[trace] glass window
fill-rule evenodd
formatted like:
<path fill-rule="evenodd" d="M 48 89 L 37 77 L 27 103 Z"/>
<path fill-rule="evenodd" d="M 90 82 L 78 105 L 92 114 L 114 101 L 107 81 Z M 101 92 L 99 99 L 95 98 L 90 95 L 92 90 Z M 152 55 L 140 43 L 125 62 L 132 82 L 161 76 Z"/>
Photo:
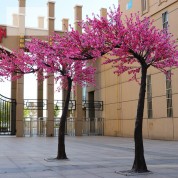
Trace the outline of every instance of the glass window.
<path fill-rule="evenodd" d="M 173 117 L 173 113 L 172 100 L 172 86 L 171 79 L 170 74 L 171 76 L 171 71 L 168 71 L 168 73 L 166 77 L 166 93 L 167 107 L 167 117 Z"/>
<path fill-rule="evenodd" d="M 168 27 L 168 12 L 167 11 L 162 14 L 162 19 L 163 29 L 167 29 Z"/>
<path fill-rule="evenodd" d="M 148 118 L 152 118 L 153 116 L 152 101 L 152 92 L 151 79 L 151 75 L 147 75 L 147 110 Z"/>

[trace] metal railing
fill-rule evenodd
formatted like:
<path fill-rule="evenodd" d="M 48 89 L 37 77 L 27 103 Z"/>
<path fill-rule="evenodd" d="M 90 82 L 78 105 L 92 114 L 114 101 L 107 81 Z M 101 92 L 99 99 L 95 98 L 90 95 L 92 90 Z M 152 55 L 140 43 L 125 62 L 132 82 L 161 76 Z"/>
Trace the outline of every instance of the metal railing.
<path fill-rule="evenodd" d="M 25 117 L 24 120 L 24 136 L 46 136 L 46 124 L 47 118 L 45 117 L 38 117 L 40 118 L 34 117 Z M 84 118 L 82 122 L 82 135 L 103 135 L 104 133 L 104 119 L 102 118 Z M 71 117 L 69 117 L 68 119 L 67 117 L 66 130 L 66 134 L 70 136 L 75 136 L 75 118 Z M 55 118 L 54 119 L 54 136 L 58 136 L 59 129 L 60 119 L 59 117 Z"/>
<path fill-rule="evenodd" d="M 71 136 L 75 136 L 75 119 L 73 117 L 69 117 L 68 119 L 67 117 L 67 135 Z"/>
<path fill-rule="evenodd" d="M 66 127 L 65 125 L 66 128 L 65 129 L 66 133 L 64 134 L 71 136 L 75 136 L 75 130 L 74 123 L 75 125 L 74 118 L 70 117 L 68 119 L 67 117 Z M 54 118 L 54 136 L 58 136 L 59 129 L 60 119 L 61 118 Z"/>
<path fill-rule="evenodd" d="M 104 135 L 104 119 L 102 118 L 84 118 L 83 122 L 82 133 L 84 135 Z"/>
<path fill-rule="evenodd" d="M 16 100 L 14 99 L 8 98 L 0 94 L 0 135 L 15 135 L 16 133 Z"/>
<path fill-rule="evenodd" d="M 46 134 L 46 118 L 44 117 L 38 117 L 40 118 L 34 117 L 25 117 L 24 120 L 24 136 L 45 136 Z"/>
<path fill-rule="evenodd" d="M 58 136 L 59 129 L 60 121 L 60 117 L 56 117 L 55 119 L 54 117 L 54 136 Z"/>

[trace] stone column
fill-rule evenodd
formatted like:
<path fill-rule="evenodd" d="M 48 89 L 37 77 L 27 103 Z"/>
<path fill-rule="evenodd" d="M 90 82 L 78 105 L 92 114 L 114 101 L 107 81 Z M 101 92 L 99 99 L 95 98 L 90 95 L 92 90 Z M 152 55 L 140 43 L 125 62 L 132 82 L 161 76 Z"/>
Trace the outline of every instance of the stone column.
<path fill-rule="evenodd" d="M 43 29 L 44 29 L 44 17 L 43 16 L 39 16 L 38 19 L 38 28 Z"/>
<path fill-rule="evenodd" d="M 78 32 L 82 33 L 82 30 L 81 27 L 77 24 L 82 21 L 82 6 L 80 5 L 76 5 L 74 8 L 74 26 L 75 30 L 80 31 Z"/>
<path fill-rule="evenodd" d="M 37 78 L 38 76 L 37 85 L 37 102 L 38 100 L 37 105 L 37 120 L 38 118 L 37 125 L 37 132 L 39 135 L 43 134 L 43 119 L 44 121 L 43 116 L 43 80 L 40 79 L 40 76 L 43 75 L 43 71 L 41 71 L 43 70 L 39 71 L 37 75 L 38 75 Z M 38 28 L 43 29 L 44 29 L 44 18 L 43 16 L 39 16 L 38 19 Z"/>
<path fill-rule="evenodd" d="M 50 76 L 47 80 L 47 118 L 46 131 L 46 135 L 49 136 L 54 136 L 54 76 L 53 74 L 49 74 Z M 54 14 L 54 10 L 55 2 L 53 1 L 49 1 L 48 4 L 48 35 L 52 35 L 54 32 L 54 23 L 55 19 Z"/>
<path fill-rule="evenodd" d="M 19 15 L 17 14 L 13 14 L 13 26 L 14 26 L 18 27 L 19 25 Z"/>
<path fill-rule="evenodd" d="M 82 125 L 84 114 L 84 112 L 82 108 L 82 88 L 81 86 L 77 86 L 75 92 L 76 108 L 75 113 L 74 111 L 75 121 L 75 135 L 77 136 L 81 136 L 82 134 Z M 82 33 L 82 29 L 81 28 L 78 24 L 82 19 L 82 6 L 78 5 L 77 4 L 74 8 L 75 17 L 74 22 L 75 30 L 77 30 L 81 33 Z"/>
<path fill-rule="evenodd" d="M 12 99 L 16 99 L 17 89 L 17 81 L 15 80 L 13 81 L 11 81 L 11 97 Z M 19 15 L 17 14 L 13 14 L 13 26 L 18 27 L 19 25 Z M 17 74 L 12 74 L 15 75 Z"/>
<path fill-rule="evenodd" d="M 21 78 L 17 80 L 17 88 L 16 103 L 17 101 L 16 110 L 16 135 L 17 137 L 21 137 L 24 136 L 24 120 L 23 122 L 24 118 L 24 95 L 23 97 L 24 89 L 24 77 L 21 77 Z"/>
<path fill-rule="evenodd" d="M 12 99 L 16 99 L 17 87 L 17 81 L 15 80 L 16 81 L 12 81 L 11 84 L 11 97 Z M 14 73 L 14 75 L 15 75 L 15 74 Z"/>
<path fill-rule="evenodd" d="M 21 78 L 17 80 L 16 93 L 16 100 L 17 104 L 16 109 L 16 135 L 17 137 L 21 137 L 24 136 L 24 77 L 22 76 Z M 19 48 L 24 48 L 25 42 L 25 8 L 26 1 L 24 0 L 19 0 Z"/>
<path fill-rule="evenodd" d="M 68 27 L 69 23 L 68 24 L 68 19 L 64 18 L 62 20 L 62 31 L 64 32 L 68 31 Z M 66 92 L 67 94 L 66 90 L 64 90 L 62 91 L 63 95 L 62 93 L 62 99 L 65 100 L 66 96 Z"/>
<path fill-rule="evenodd" d="M 41 135 L 42 133 L 43 135 L 43 119 L 44 121 L 43 116 L 43 82 L 44 81 L 40 80 L 40 76 L 43 75 L 43 71 L 39 71 L 37 75 L 38 75 L 37 78 L 38 76 L 37 85 L 37 102 L 38 100 L 37 106 L 37 110 L 38 108 L 37 113 L 37 120 L 38 118 L 37 127 L 37 133 Z"/>
<path fill-rule="evenodd" d="M 40 76 L 43 75 L 43 71 L 39 71 L 38 73 L 37 88 L 37 97 L 38 103 L 37 118 L 38 119 L 37 126 L 37 133 L 41 134 L 39 135 L 43 134 L 43 120 L 44 122 L 43 115 L 43 80 L 40 80 Z M 44 18 L 43 16 L 39 16 L 38 19 L 38 28 L 43 29 L 44 29 Z"/>
<path fill-rule="evenodd" d="M 64 18 L 62 20 L 62 31 L 64 32 L 68 31 L 68 27 L 69 23 L 68 24 L 68 19 Z M 62 91 L 62 100 L 65 100 L 67 95 L 67 92 L 64 88 Z M 69 113 L 68 111 L 67 117 L 69 117 Z"/>
<path fill-rule="evenodd" d="M 38 105 L 37 116 L 38 120 L 37 125 L 37 132 L 40 134 L 42 134 L 43 126 L 43 80 L 40 80 L 40 76 L 43 75 L 43 71 L 39 71 L 38 73 L 37 88 L 37 95 Z M 38 28 L 43 29 L 44 29 L 44 17 L 40 16 L 38 18 Z"/>
<path fill-rule="evenodd" d="M 63 32 L 67 32 L 69 28 L 69 19 L 63 18 L 62 21 L 62 30 Z M 67 90 L 63 89 L 62 92 L 62 100 L 65 101 L 66 99 L 67 94 Z M 66 122 L 65 128 L 65 132 L 67 132 L 67 127 L 69 127 L 68 124 L 67 120 Z M 71 117 L 70 116 L 70 112 L 68 110 L 67 114 L 67 118 Z M 63 101 L 63 106 L 62 106 L 63 108 L 65 103 Z"/>
<path fill-rule="evenodd" d="M 69 22 L 68 24 L 68 22 L 69 20 L 65 18 L 63 18 L 62 21 L 62 31 L 68 31 Z"/>
<path fill-rule="evenodd" d="M 107 17 L 107 9 L 105 8 L 101 8 L 100 11 L 100 17 L 108 18 Z"/>
<path fill-rule="evenodd" d="M 16 91 L 17 87 L 17 81 L 15 80 L 13 81 L 11 81 L 11 97 L 12 99 L 16 99 L 17 89 Z M 13 22 L 12 20 L 12 25 L 16 27 L 19 27 L 19 15 L 17 14 L 13 14 L 12 16 L 13 20 L 12 18 Z M 12 74 L 15 75 L 17 74 Z"/>

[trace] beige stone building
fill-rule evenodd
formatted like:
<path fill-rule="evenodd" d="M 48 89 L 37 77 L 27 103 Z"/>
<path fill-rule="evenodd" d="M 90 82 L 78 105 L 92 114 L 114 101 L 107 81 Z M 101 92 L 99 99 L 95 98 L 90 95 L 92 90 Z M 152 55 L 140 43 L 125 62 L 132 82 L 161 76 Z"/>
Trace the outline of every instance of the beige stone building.
<path fill-rule="evenodd" d="M 128 82 L 129 76 L 126 74 L 119 76 L 114 75 L 111 65 L 101 65 L 103 60 L 101 58 L 97 63 L 97 72 L 96 76 L 97 86 L 96 88 L 87 88 L 87 93 L 89 99 L 93 94 L 95 100 L 99 100 L 104 102 L 104 108 L 102 112 L 95 112 L 95 117 L 104 117 L 104 135 L 114 136 L 133 137 L 137 105 L 139 90 L 139 86 L 136 81 Z M 173 74 L 171 81 L 167 80 L 164 74 L 160 73 L 157 69 L 150 68 L 148 72 L 147 81 L 147 90 L 145 102 L 143 132 L 144 138 L 155 139 L 178 140 L 178 69 L 172 69 Z M 174 37 L 178 39 L 178 23 L 177 19 L 178 15 L 178 0 L 119 0 L 120 8 L 123 13 L 128 15 L 132 12 L 140 12 L 142 16 L 149 16 L 155 20 L 154 24 L 157 28 L 162 29 L 168 27 L 169 32 L 173 33 Z"/>
<path fill-rule="evenodd" d="M 104 118 L 104 135 L 113 136 L 133 137 L 137 104 L 139 85 L 135 82 L 128 82 L 129 76 L 126 74 L 119 76 L 114 75 L 111 65 L 102 65 L 103 60 L 99 59 L 96 64 L 97 70 L 96 78 L 97 86 L 94 88 L 87 88 L 86 90 L 84 99 L 91 101 L 103 101 L 103 108 L 98 110 L 81 110 L 87 106 L 86 103 L 82 104 L 82 90 L 79 86 L 75 92 L 76 108 L 73 114 L 75 121 L 72 126 L 75 131 L 75 135 L 82 135 L 83 129 L 83 123 L 87 123 L 85 118 L 90 118 L 90 126 L 89 128 L 91 132 L 97 127 L 98 122 L 92 122 L 98 118 Z M 173 74 L 171 82 L 167 80 L 164 75 L 155 69 L 151 68 L 148 73 L 147 80 L 147 90 L 145 102 L 143 134 L 145 138 L 155 139 L 178 140 L 178 69 L 172 69 Z M 54 29 L 55 19 L 55 15 L 54 8 L 55 4 L 52 0 L 48 2 L 48 28 L 44 30 L 44 17 L 39 17 L 39 28 L 25 28 L 25 0 L 19 0 L 19 14 L 13 14 L 13 26 L 0 25 L 0 30 L 4 30 L 4 29 L 12 34 L 10 35 L 0 37 L 0 48 L 5 47 L 7 51 L 11 51 L 13 49 L 23 48 L 26 40 L 31 40 L 28 38 L 34 34 L 41 39 L 43 39 L 54 32 L 62 34 L 68 26 L 68 19 L 62 19 L 63 27 L 62 31 L 57 31 Z M 128 15 L 132 12 L 140 11 L 142 16 L 151 16 L 155 21 L 155 25 L 161 29 L 167 27 L 172 34 L 178 39 L 178 22 L 176 18 L 178 15 L 178 0 L 119 0 L 121 11 Z M 17 100 L 16 125 L 16 136 L 24 136 L 24 118 L 23 114 L 24 106 L 24 99 L 23 95 L 24 91 L 24 79 L 22 78 L 15 82 L 12 82 L 11 93 L 11 97 Z M 47 83 L 47 112 L 46 135 L 49 136 L 54 136 L 54 117 L 53 113 L 54 105 L 54 81 L 52 76 Z M 75 29 L 81 31 L 81 30 L 77 24 L 78 21 L 82 20 L 82 6 L 77 6 L 74 8 L 75 18 Z M 43 100 L 43 85 L 38 85 L 38 92 L 37 100 Z M 102 16 L 106 16 L 108 11 L 102 7 L 100 14 Z M 43 113 L 39 109 L 38 113 L 38 117 L 43 117 Z M 91 102 L 87 104 L 91 107 L 95 106 L 95 102 Z"/>

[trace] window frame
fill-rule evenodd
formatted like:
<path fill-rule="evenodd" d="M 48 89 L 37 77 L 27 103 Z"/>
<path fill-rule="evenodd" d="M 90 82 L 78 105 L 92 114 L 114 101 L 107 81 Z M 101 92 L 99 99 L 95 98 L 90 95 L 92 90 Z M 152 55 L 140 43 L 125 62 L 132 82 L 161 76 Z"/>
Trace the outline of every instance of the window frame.
<path fill-rule="evenodd" d="M 147 75 L 147 113 L 148 119 L 154 118 L 153 117 L 153 111 L 152 96 L 152 88 L 151 79 L 151 75 Z"/>
<path fill-rule="evenodd" d="M 168 29 L 168 23 L 169 25 L 168 20 L 168 11 L 164 11 L 166 12 L 162 13 L 162 25 L 163 29 Z"/>
<path fill-rule="evenodd" d="M 173 116 L 173 108 L 172 93 L 172 81 L 170 77 L 171 77 L 171 71 L 168 71 L 168 74 L 166 76 L 166 105 L 167 109 L 166 107 L 167 111 L 167 117 L 172 118 Z"/>
<path fill-rule="evenodd" d="M 149 5 L 148 0 L 141 0 L 141 3 L 142 15 L 148 12 L 149 9 L 148 6 Z"/>

